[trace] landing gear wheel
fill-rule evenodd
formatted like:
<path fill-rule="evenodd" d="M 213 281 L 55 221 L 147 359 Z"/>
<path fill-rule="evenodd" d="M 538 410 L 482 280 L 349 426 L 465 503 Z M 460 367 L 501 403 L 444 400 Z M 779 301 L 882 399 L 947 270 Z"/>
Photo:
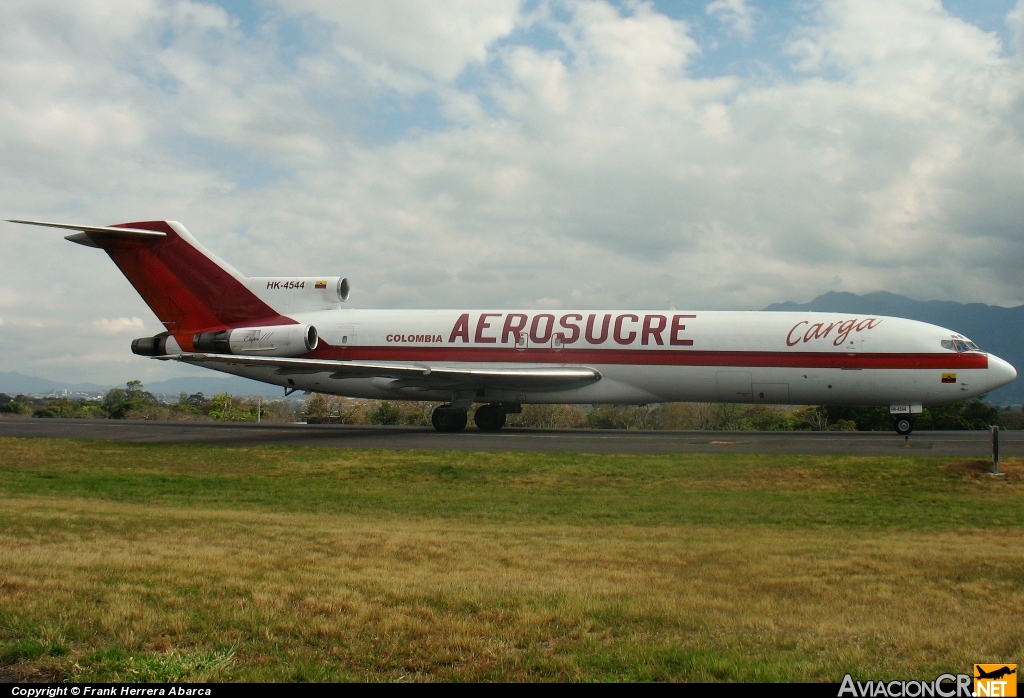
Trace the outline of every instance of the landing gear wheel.
<path fill-rule="evenodd" d="M 909 417 L 897 417 L 894 421 L 894 430 L 900 435 L 909 435 L 913 430 L 913 420 Z"/>
<path fill-rule="evenodd" d="M 434 409 L 431 418 L 432 423 L 434 427 L 438 432 L 447 433 L 455 433 L 463 430 L 466 426 L 468 420 L 466 410 L 459 408 L 454 408 L 449 405 L 443 405 Z"/>
<path fill-rule="evenodd" d="M 505 425 L 506 419 L 506 412 L 500 404 L 488 404 L 480 406 L 475 412 L 474 417 L 475 424 L 481 431 L 492 432 L 497 432 Z"/>

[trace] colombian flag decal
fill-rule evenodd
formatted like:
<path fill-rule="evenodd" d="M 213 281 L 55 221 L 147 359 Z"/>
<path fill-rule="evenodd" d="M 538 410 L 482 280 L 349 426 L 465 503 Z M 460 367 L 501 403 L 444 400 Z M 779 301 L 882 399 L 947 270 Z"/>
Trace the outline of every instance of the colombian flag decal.
<path fill-rule="evenodd" d="M 956 373 L 943 373 L 941 379 L 941 383 L 957 383 Z"/>
<path fill-rule="evenodd" d="M 326 289 L 327 285 L 326 281 L 322 280 L 317 280 L 315 283 L 315 289 Z M 954 375 L 954 379 L 955 381 L 955 377 Z"/>

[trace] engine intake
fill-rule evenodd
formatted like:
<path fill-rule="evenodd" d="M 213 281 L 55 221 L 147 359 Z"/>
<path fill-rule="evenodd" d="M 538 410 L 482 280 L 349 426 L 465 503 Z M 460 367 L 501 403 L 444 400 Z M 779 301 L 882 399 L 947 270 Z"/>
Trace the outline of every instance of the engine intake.
<path fill-rule="evenodd" d="M 319 343 L 318 333 L 313 325 L 280 325 L 276 326 L 241 328 L 228 330 L 198 333 L 193 337 L 193 345 L 196 351 L 226 354 L 288 357 L 304 354 L 315 349 Z"/>

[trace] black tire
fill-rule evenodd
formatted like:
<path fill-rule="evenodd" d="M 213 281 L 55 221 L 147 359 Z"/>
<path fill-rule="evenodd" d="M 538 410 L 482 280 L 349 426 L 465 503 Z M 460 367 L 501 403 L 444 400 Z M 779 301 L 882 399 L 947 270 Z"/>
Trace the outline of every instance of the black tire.
<path fill-rule="evenodd" d="M 474 418 L 475 424 L 481 431 L 492 432 L 496 432 L 504 427 L 506 420 L 506 414 L 504 409 L 498 404 L 487 404 L 480 407 L 475 411 Z"/>
<path fill-rule="evenodd" d="M 437 432 L 448 433 L 455 433 L 461 431 L 466 427 L 468 419 L 466 410 L 445 405 L 436 408 L 433 412 L 431 418 L 432 424 Z"/>
<path fill-rule="evenodd" d="M 913 430 L 913 420 L 910 416 L 895 417 L 894 424 L 894 430 L 900 435 L 909 435 Z"/>

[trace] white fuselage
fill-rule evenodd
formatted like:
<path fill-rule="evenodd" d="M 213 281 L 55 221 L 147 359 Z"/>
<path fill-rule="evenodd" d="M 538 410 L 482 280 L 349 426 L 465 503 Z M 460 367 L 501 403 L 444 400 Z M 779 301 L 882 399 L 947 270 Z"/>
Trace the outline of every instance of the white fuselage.
<path fill-rule="evenodd" d="M 299 390 L 368 398 L 450 401 L 433 425 L 440 430 L 459 430 L 466 425 L 465 409 L 475 403 L 644 403 L 688 401 L 850 405 L 888 405 L 895 414 L 919 412 L 924 405 L 948 403 L 981 395 L 1014 380 L 1016 369 L 952 331 L 924 323 L 892 317 L 814 313 L 662 311 L 349 310 L 341 306 L 349 297 L 348 281 L 340 277 L 246 277 L 203 248 L 179 222 L 151 221 L 98 226 L 20 220 L 16 223 L 80 231 L 66 238 L 84 246 L 104 249 L 165 326 L 166 333 L 133 341 L 132 352 L 165 360 L 179 360 Z M 501 429 L 506 409 L 492 406 L 474 415 L 482 429 Z"/>
<path fill-rule="evenodd" d="M 824 313 L 665 311 L 337 310 L 289 313 L 290 319 L 315 326 L 322 343 L 309 357 L 337 360 L 428 363 L 432 366 L 477 367 L 583 365 L 600 371 L 601 379 L 587 386 L 553 391 L 486 389 L 473 396 L 475 402 L 621 404 L 691 401 L 786 404 L 913 405 L 943 404 L 977 396 L 1012 381 L 1017 373 L 1008 363 L 981 351 L 959 351 L 942 346 L 963 336 L 941 327 L 894 317 Z M 386 378 L 331 379 L 326 373 L 283 376 L 270 367 L 226 366 L 218 369 L 295 389 L 377 399 L 451 400 L 452 390 L 404 386 L 402 381 Z"/>

